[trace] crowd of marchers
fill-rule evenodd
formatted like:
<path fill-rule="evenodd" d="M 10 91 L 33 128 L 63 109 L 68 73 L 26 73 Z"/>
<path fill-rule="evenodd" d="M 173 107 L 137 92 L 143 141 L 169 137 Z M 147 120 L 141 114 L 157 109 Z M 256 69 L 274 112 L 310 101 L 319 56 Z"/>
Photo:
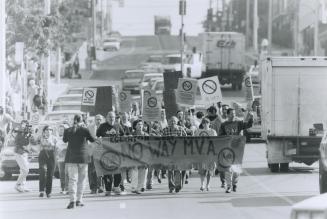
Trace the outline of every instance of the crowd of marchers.
<path fill-rule="evenodd" d="M 26 178 L 29 172 L 29 165 L 28 154 L 30 150 L 28 146 L 36 142 L 41 145 L 38 158 L 39 166 L 39 197 L 51 197 L 52 191 L 52 184 L 55 167 L 59 166 L 61 194 L 68 194 L 70 198 L 68 209 L 78 206 L 84 206 L 83 196 L 87 178 L 92 195 L 102 193 L 106 196 L 117 195 L 123 195 L 129 193 L 138 194 L 153 189 L 153 181 L 157 180 L 161 184 L 166 177 L 168 182 L 168 192 L 173 193 L 179 193 L 188 181 L 190 170 L 170 169 L 157 169 L 150 166 L 136 167 L 123 169 L 120 173 L 100 176 L 96 172 L 92 154 L 93 148 L 101 144 L 101 138 L 117 136 L 201 136 L 205 132 L 206 136 L 242 135 L 243 130 L 251 127 L 253 122 L 253 116 L 250 111 L 243 117 L 236 117 L 235 109 L 226 104 L 217 103 L 217 107 L 212 105 L 204 112 L 191 109 L 176 112 L 175 116 L 166 119 L 165 109 L 161 110 L 161 121 L 149 122 L 143 121 L 139 110 L 134 106 L 130 113 L 110 111 L 105 117 L 99 114 L 94 117 L 94 121 L 90 123 L 87 114 L 81 115 L 75 115 L 72 123 L 63 122 L 56 128 L 47 125 L 41 130 L 41 134 L 37 138 L 28 130 L 30 126 L 26 120 L 21 121 L 20 126 L 14 130 L 15 136 L 15 157 L 20 169 L 20 173 L 14 188 L 19 192 L 28 192 L 29 190 L 26 186 Z M 226 193 L 236 192 L 239 173 L 232 165 L 227 171 L 217 172 L 217 163 L 213 162 L 209 165 L 205 164 L 197 168 L 200 178 L 200 191 L 210 191 L 210 180 L 215 174 L 219 174 L 221 182 L 221 187 L 226 189 Z M 12 121 L 0 109 L 0 118 L 1 132 L 5 133 L 4 128 Z M 4 134 L 0 138 L 2 144 L 5 140 Z M 131 191 L 126 191 L 128 183 Z"/>

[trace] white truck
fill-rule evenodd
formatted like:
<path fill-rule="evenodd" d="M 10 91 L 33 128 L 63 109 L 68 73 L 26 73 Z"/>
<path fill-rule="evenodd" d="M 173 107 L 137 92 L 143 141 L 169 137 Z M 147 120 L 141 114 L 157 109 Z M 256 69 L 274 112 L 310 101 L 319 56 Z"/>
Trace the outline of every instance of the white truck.
<path fill-rule="evenodd" d="M 327 57 L 269 57 L 261 62 L 262 103 L 261 122 L 262 128 L 261 132 L 262 138 L 266 141 L 268 165 L 272 173 L 280 171 L 284 172 L 288 171 L 290 162 L 295 162 L 304 163 L 310 165 L 317 161 L 320 157 L 319 150 L 320 143 L 322 139 L 323 127 L 326 127 L 327 123 Z"/>
<path fill-rule="evenodd" d="M 219 78 L 220 84 L 232 84 L 233 91 L 237 89 L 242 90 L 242 84 L 244 76 L 246 70 L 245 63 L 245 37 L 243 34 L 234 32 L 205 32 L 200 34 L 200 36 L 202 43 L 203 58 L 205 66 L 205 71 L 202 77 L 218 76 Z"/>

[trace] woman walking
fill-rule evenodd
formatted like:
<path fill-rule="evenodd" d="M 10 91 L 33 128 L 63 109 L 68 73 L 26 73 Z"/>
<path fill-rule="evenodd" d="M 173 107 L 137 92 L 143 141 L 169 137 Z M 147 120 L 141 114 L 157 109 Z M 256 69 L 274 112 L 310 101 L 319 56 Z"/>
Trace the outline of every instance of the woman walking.
<path fill-rule="evenodd" d="M 200 191 L 201 190 L 202 191 L 207 190 L 205 191 L 209 191 L 210 187 L 210 180 L 212 175 L 213 177 L 216 167 L 216 163 L 214 162 L 210 162 L 212 163 L 202 163 L 201 167 L 199 168 L 199 172 L 201 183 Z M 217 136 L 217 132 L 213 129 L 210 128 L 210 120 L 207 118 L 203 118 L 200 126 L 202 125 L 203 129 L 199 129 L 195 132 L 195 136 Z M 206 177 L 206 186 L 204 185 L 205 179 Z"/>
<path fill-rule="evenodd" d="M 55 156 L 56 144 L 57 142 L 55 138 L 49 131 L 53 131 L 48 127 L 50 126 L 45 126 L 43 129 L 40 141 L 40 151 L 38 161 L 39 159 L 39 190 L 40 192 L 39 197 L 43 197 L 45 191 L 47 197 L 50 198 L 52 190 L 52 183 L 56 161 Z"/>

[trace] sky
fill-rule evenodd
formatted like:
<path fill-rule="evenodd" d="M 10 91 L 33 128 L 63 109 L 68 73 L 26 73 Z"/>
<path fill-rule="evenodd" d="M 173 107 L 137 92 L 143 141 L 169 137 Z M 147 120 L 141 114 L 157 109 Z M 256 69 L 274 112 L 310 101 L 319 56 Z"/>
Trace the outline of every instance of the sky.
<path fill-rule="evenodd" d="M 154 15 L 170 16 L 172 24 L 172 35 L 178 35 L 181 24 L 181 18 L 179 14 L 179 0 L 125 0 L 124 7 L 120 8 L 117 2 L 113 2 L 112 16 L 113 30 L 116 30 L 120 32 L 124 35 L 154 35 Z M 187 6 L 186 15 L 184 18 L 184 29 L 187 35 L 198 35 L 198 33 L 203 32 L 203 30 L 201 22 L 205 19 L 207 10 L 209 6 L 209 0 L 187 0 Z"/>

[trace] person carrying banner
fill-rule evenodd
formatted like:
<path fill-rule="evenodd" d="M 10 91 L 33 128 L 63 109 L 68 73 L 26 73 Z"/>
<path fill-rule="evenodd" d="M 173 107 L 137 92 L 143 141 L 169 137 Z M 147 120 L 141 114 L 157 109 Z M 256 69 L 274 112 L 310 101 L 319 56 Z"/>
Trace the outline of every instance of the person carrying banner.
<path fill-rule="evenodd" d="M 135 167 L 131 169 L 131 181 L 132 193 L 139 194 L 140 194 L 140 191 L 143 192 L 145 191 L 145 183 L 148 169 L 144 166 L 140 167 Z M 133 136 L 149 136 L 148 133 L 144 132 L 143 127 L 143 121 L 141 120 L 137 120 L 133 122 Z"/>
<path fill-rule="evenodd" d="M 222 124 L 220 130 L 220 135 L 224 136 L 225 135 L 240 135 L 241 131 L 248 128 L 252 127 L 253 121 L 253 114 L 249 111 L 248 117 L 248 121 L 246 122 L 236 119 L 235 111 L 232 107 L 227 110 L 227 115 L 228 119 L 223 123 Z M 233 165 L 226 171 L 225 172 L 225 177 L 227 185 L 226 193 L 230 193 L 232 190 L 236 193 L 238 179 L 239 175 L 239 171 L 234 171 L 237 167 Z"/>
<path fill-rule="evenodd" d="M 179 170 L 168 170 L 168 180 L 169 192 L 171 193 L 175 190 L 176 193 L 178 193 L 182 188 L 184 182 L 181 171 Z M 183 128 L 177 125 L 178 121 L 177 117 L 173 116 L 172 116 L 168 123 L 168 127 L 164 128 L 163 131 L 163 135 L 161 136 L 187 136 L 187 135 Z"/>
<path fill-rule="evenodd" d="M 75 205 L 79 207 L 83 207 L 84 205 L 82 199 L 84 191 L 84 187 L 87 175 L 88 170 L 88 156 L 87 149 L 88 145 L 87 141 L 91 142 L 95 142 L 95 140 L 92 136 L 90 132 L 87 128 L 83 127 L 82 117 L 79 115 L 74 115 L 74 125 L 64 131 L 63 140 L 66 144 L 68 141 L 67 153 L 66 151 L 65 162 L 67 167 L 69 178 L 69 190 L 70 202 L 66 209 L 71 209 L 75 207 Z"/>
<path fill-rule="evenodd" d="M 199 172 L 201 183 L 200 191 L 201 190 L 202 191 L 207 190 L 205 191 L 209 191 L 210 187 L 210 180 L 211 178 L 214 174 L 216 168 L 216 164 L 217 163 L 213 162 L 208 164 L 206 163 L 202 163 L 201 167 L 199 168 Z M 195 135 L 196 136 L 217 136 L 217 132 L 214 129 L 210 128 L 210 120 L 207 118 L 203 118 L 202 122 L 201 123 L 203 128 L 201 129 L 196 130 Z M 206 186 L 204 186 L 204 183 L 206 177 Z"/>
<path fill-rule="evenodd" d="M 119 126 L 115 125 L 116 114 L 112 111 L 108 111 L 106 118 L 106 122 L 101 124 L 97 130 L 96 135 L 98 138 L 103 137 L 123 136 L 124 134 L 124 130 Z M 117 173 L 119 174 L 109 175 L 104 175 L 103 178 L 104 183 L 106 192 L 105 191 L 105 196 L 110 196 L 112 191 L 116 194 L 119 195 L 121 194 L 121 188 L 119 188 L 120 184 L 121 184 L 122 178 L 121 173 Z M 114 186 L 114 188 L 112 188 L 112 183 Z"/>
<path fill-rule="evenodd" d="M 102 193 L 103 193 L 102 182 L 102 178 L 101 176 L 97 176 L 94 164 L 93 157 L 90 150 L 90 162 L 88 165 L 88 175 L 89 185 L 91 192 L 91 194 Z M 89 130 L 92 136 L 92 137 L 97 138 L 96 135 L 97 130 L 100 126 L 103 120 L 103 119 L 102 115 L 98 114 L 95 117 L 94 121 L 95 122 L 88 126 L 88 128 Z"/>

